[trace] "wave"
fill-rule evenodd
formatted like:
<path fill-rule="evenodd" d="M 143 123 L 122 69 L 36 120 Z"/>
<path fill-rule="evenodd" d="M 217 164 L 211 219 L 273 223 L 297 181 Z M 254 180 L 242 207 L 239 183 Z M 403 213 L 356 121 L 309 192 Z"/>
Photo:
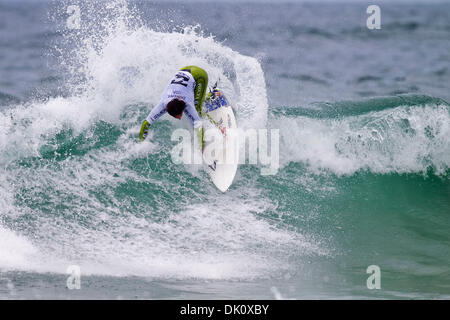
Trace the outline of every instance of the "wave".
<path fill-rule="evenodd" d="M 111 15 L 94 15 L 91 28 L 65 34 L 72 44 L 67 48 L 59 48 L 72 79 L 64 96 L 14 105 L 0 112 L 0 163 L 4 169 L 0 173 L 0 269 L 64 273 L 69 265 L 79 264 L 83 274 L 127 275 L 177 279 L 238 279 L 269 278 L 297 270 L 311 257 L 331 255 L 333 248 L 326 233 L 316 232 L 334 224 L 318 222 L 322 202 L 336 186 L 320 174 L 331 171 L 338 182 L 356 180 L 360 171 L 389 176 L 404 173 L 422 174 L 432 169 L 434 175 L 445 176 L 450 163 L 449 129 L 449 105 L 441 99 L 425 96 L 397 96 L 349 102 L 320 103 L 298 108 L 268 108 L 264 74 L 258 60 L 243 55 L 202 34 L 198 27 L 186 27 L 181 32 L 152 30 L 134 20 L 134 11 L 130 12 L 122 0 L 111 3 L 96 3 L 98 12 L 112 10 Z M 281 175 L 263 178 L 253 166 L 240 166 L 234 186 L 225 194 L 220 193 L 209 183 L 205 172 L 174 165 L 170 159 L 170 131 L 180 122 L 166 118 L 154 125 L 148 141 L 141 143 L 136 142 L 140 123 L 158 100 L 171 75 L 182 66 L 194 63 L 208 70 L 211 83 L 220 78 L 221 86 L 236 107 L 239 124 L 241 128 L 280 128 Z M 305 186 L 306 194 L 299 201 L 299 185 Z M 376 187 L 381 190 L 386 180 L 380 179 Z M 308 81 L 322 81 L 311 77 Z"/>
<path fill-rule="evenodd" d="M 259 62 L 254 58 L 242 55 L 215 41 L 213 37 L 205 37 L 197 27 L 186 27 L 180 32 L 158 32 L 139 24 L 131 26 L 129 21 L 134 18 L 134 11 L 128 11 L 126 1 L 116 1 L 112 3 L 96 3 L 100 8 L 86 8 L 96 13 L 101 12 L 90 27 L 75 33 L 66 34 L 70 41 L 63 42 L 63 45 L 72 44 L 67 48 L 56 48 L 63 58 L 62 65 L 67 67 L 69 82 L 66 86 L 70 94 L 66 92 L 64 97 L 51 98 L 44 102 L 24 103 L 14 108 L 0 113 L 0 122 L 2 126 L 0 133 L 0 145 L 4 151 L 0 161 L 2 163 L 28 156 L 40 157 L 42 149 L 57 136 L 70 129 L 75 136 L 92 129 L 100 120 L 119 126 L 136 127 L 156 103 L 173 73 L 184 65 L 195 64 L 208 70 L 211 85 L 219 79 L 219 84 L 238 111 L 237 116 L 241 127 L 264 126 L 267 120 L 267 112 L 268 106 L 264 75 Z M 127 119 L 123 119 L 123 114 L 129 105 L 139 105 Z M 244 93 L 257 90 L 259 95 L 248 95 Z"/>
<path fill-rule="evenodd" d="M 320 103 L 304 108 L 288 108 L 272 110 L 271 128 L 281 128 L 280 158 L 285 166 L 290 162 L 302 162 L 314 171 L 328 170 L 336 174 L 353 174 L 360 170 L 368 170 L 374 173 L 426 173 L 430 171 L 438 175 L 446 175 L 450 165 L 450 143 L 448 137 L 450 133 L 450 106 L 442 99 L 425 96 L 398 96 L 349 102 Z"/>
<path fill-rule="evenodd" d="M 154 126 L 148 142 L 138 144 L 137 137 L 140 124 L 160 96 L 174 72 L 184 65 L 195 64 L 208 70 L 211 83 L 220 78 L 220 85 L 237 109 L 237 116 L 241 127 L 266 126 L 268 108 L 264 75 L 257 59 L 242 55 L 204 35 L 195 27 L 186 27 L 180 32 L 158 32 L 138 23 L 129 23 L 134 13 L 128 10 L 124 1 L 97 3 L 95 8 L 106 20 L 96 20 L 90 29 L 66 34 L 72 44 L 67 48 L 59 48 L 71 78 L 66 96 L 25 103 L 0 111 L 0 162 L 5 169 L 0 174 L 0 187 L 2 204 L 0 238 L 5 239 L 1 253 L 9 256 L 8 260 L 0 259 L 0 268 L 65 273 L 68 265 L 79 264 L 85 274 L 136 275 L 169 278 L 205 278 L 209 279 L 267 277 L 276 270 L 286 270 L 289 266 L 285 254 L 293 250 L 311 254 L 323 252 L 312 240 L 257 217 L 271 205 L 260 199 L 257 189 L 221 195 L 209 184 L 200 183 L 208 178 L 201 172 L 189 172 L 171 162 L 168 147 L 173 120 L 166 118 Z M 244 94 L 257 90 L 259 95 Z M 17 250 L 17 258 L 8 254 Z M 99 10 L 111 10 L 108 15 Z M 189 126 L 185 119 L 182 125 Z"/>
<path fill-rule="evenodd" d="M 318 102 L 309 105 L 296 107 L 279 107 L 271 108 L 271 114 L 275 117 L 282 115 L 288 117 L 292 117 L 303 116 L 315 118 L 334 118 L 359 115 L 370 112 L 379 111 L 404 106 L 423 106 L 428 104 L 433 105 L 437 105 L 450 106 L 446 101 L 440 98 L 422 95 L 404 94 L 406 95 L 401 95 L 385 97 L 378 97 L 355 101 Z"/>

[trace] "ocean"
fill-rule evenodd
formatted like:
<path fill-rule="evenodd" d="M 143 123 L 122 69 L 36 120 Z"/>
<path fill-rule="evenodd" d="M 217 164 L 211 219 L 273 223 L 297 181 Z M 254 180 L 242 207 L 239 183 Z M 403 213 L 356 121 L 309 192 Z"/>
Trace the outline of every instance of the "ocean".
<path fill-rule="evenodd" d="M 367 2 L 160 2 L 116 0 L 108 1 L 23 1 L 0 0 L 0 299 L 450 299 L 450 3 L 381 2 L 379 29 L 368 29 Z M 217 81 L 235 108 L 239 128 L 279 130 L 279 167 L 275 174 L 261 175 L 263 164 L 242 163 L 227 193 L 217 190 L 202 167 L 173 163 L 171 133 L 179 127 L 190 129 L 190 123 L 165 116 L 152 126 L 148 141 L 138 142 L 139 127 L 175 72 L 184 65 L 197 65 L 208 71 L 210 85 Z"/>

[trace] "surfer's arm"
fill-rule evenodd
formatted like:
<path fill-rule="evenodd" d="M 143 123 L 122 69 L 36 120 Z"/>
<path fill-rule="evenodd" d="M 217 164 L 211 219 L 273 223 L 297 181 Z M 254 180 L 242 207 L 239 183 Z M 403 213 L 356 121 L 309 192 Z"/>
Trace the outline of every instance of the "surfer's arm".
<path fill-rule="evenodd" d="M 165 106 L 165 105 L 162 100 L 158 105 L 153 108 L 147 117 L 143 122 L 141 126 L 140 133 L 139 137 L 141 141 L 145 140 L 148 134 L 148 131 L 152 123 L 158 120 L 161 116 L 167 112 Z"/>

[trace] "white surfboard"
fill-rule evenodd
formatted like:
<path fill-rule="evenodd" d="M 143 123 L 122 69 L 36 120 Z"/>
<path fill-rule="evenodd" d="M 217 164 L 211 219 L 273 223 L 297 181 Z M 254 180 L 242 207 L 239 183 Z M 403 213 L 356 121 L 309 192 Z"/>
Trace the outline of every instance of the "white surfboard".
<path fill-rule="evenodd" d="M 216 148 L 212 158 L 206 169 L 212 181 L 221 192 L 226 192 L 231 185 L 233 181 L 237 171 L 239 156 L 239 151 L 236 119 L 232 108 L 223 94 L 217 89 L 215 89 L 213 99 L 205 100 L 206 114 L 205 119 L 211 122 L 223 138 L 223 147 Z M 205 141 L 205 146 L 204 153 L 207 149 L 212 142 Z"/>

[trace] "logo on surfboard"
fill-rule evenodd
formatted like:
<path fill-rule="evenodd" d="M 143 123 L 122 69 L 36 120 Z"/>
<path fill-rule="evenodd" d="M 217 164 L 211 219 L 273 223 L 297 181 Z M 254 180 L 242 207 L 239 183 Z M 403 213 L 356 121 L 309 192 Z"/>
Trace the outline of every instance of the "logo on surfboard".
<path fill-rule="evenodd" d="M 211 98 L 205 101 L 206 112 L 210 112 L 219 108 L 223 106 L 227 106 L 228 104 L 227 100 L 226 99 L 221 93 L 219 90 L 215 89 L 212 93 L 213 94 Z"/>
<path fill-rule="evenodd" d="M 216 169 L 216 165 L 218 160 L 214 160 L 213 164 L 212 165 L 208 165 L 214 172 Z"/>

